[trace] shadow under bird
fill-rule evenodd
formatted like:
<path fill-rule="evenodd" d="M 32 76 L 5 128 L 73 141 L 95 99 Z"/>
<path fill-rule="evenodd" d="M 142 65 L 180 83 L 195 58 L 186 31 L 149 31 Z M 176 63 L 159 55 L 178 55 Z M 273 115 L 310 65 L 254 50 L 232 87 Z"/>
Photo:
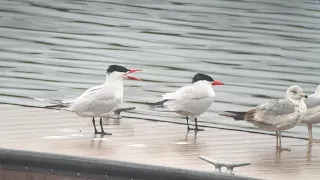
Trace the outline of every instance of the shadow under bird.
<path fill-rule="evenodd" d="M 313 139 L 312 134 L 312 125 L 315 124 L 320 123 L 320 86 L 319 84 L 315 90 L 315 93 L 310 95 L 308 99 L 305 99 L 305 103 L 307 108 L 307 111 L 302 118 L 301 122 L 307 124 L 308 126 L 309 142 L 314 143 L 320 143 L 320 140 L 318 139 Z"/>
<path fill-rule="evenodd" d="M 207 110 L 211 106 L 213 102 L 215 97 L 215 93 L 212 87 L 216 85 L 224 85 L 224 83 L 217 80 L 213 80 L 213 78 L 205 74 L 199 73 L 193 77 L 192 81 L 192 85 L 182 87 L 178 89 L 172 93 L 166 93 L 161 97 L 165 100 L 159 102 L 153 103 L 150 105 L 157 106 L 161 105 L 169 109 L 170 111 L 175 112 L 181 115 L 186 116 L 187 125 L 187 129 L 190 130 L 200 131 L 204 129 L 198 129 L 197 118 Z M 195 128 L 190 128 L 189 123 L 189 118 L 195 121 Z"/>
<path fill-rule="evenodd" d="M 143 70 L 133 69 L 130 70 L 122 66 L 118 65 L 110 65 L 107 70 L 106 79 L 105 83 L 97 86 L 92 87 L 88 89 L 82 94 L 78 97 L 74 99 L 69 99 L 58 102 L 57 107 L 58 106 L 63 106 L 62 110 L 65 110 L 73 112 L 82 117 L 92 117 L 92 121 L 94 128 L 94 133 L 96 134 L 111 135 L 111 133 L 106 133 L 103 128 L 102 121 L 102 117 L 106 117 L 112 112 L 118 109 L 119 105 L 123 102 L 123 92 L 124 88 L 123 83 L 123 79 L 138 80 L 140 81 L 140 79 L 129 75 L 138 71 L 142 71 Z M 100 117 L 101 132 L 97 131 L 95 123 L 95 117 Z M 51 103 L 57 103 L 56 101 L 47 100 L 43 99 L 37 99 L 39 100 Z"/>
<path fill-rule="evenodd" d="M 273 100 L 263 104 L 257 106 L 245 112 L 229 111 L 225 111 L 219 115 L 235 118 L 233 119 L 238 120 L 245 120 L 245 121 L 253 124 L 259 128 L 264 130 L 271 131 L 276 131 L 276 149 L 279 151 L 290 151 L 290 148 L 281 148 L 281 131 L 293 128 L 296 124 L 300 122 L 302 116 L 307 110 L 306 106 L 303 99 L 309 97 L 304 94 L 302 89 L 298 86 L 294 85 L 289 87 L 286 92 L 285 99 L 277 100 Z"/>

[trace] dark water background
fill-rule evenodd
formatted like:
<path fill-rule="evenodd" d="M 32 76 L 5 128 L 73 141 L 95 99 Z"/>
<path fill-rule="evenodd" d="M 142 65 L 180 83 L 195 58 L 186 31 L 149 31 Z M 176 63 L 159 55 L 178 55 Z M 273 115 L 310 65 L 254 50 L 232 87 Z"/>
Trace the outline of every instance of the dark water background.
<path fill-rule="evenodd" d="M 173 91 L 179 87 L 190 84 L 192 76 L 198 72 L 206 73 L 219 80 L 226 82 L 226 86 L 215 87 L 216 100 L 209 110 L 199 118 L 201 124 L 219 127 L 259 131 L 251 125 L 243 122 L 235 122 L 229 118 L 219 117 L 218 112 L 225 110 L 243 110 L 272 99 L 283 98 L 287 87 L 295 84 L 301 86 L 308 94 L 312 93 L 319 83 L 320 67 L 320 3 L 315 0 L 244 0 L 183 0 L 166 1 L 158 0 L 85 0 L 81 1 L 63 0 L 48 1 L 44 0 L 1 0 L 0 8 L 0 102 L 36 106 L 44 106 L 45 104 L 29 98 L 30 97 L 61 99 L 76 97 L 88 88 L 104 82 L 106 68 L 111 64 L 120 64 L 130 68 L 139 68 L 145 70 L 135 75 L 143 79 L 143 82 L 125 81 L 125 102 L 123 106 L 137 106 L 136 110 L 126 115 L 144 118 L 171 121 L 184 121 L 181 117 L 173 113 L 153 111 L 142 103 L 147 102 L 160 101 L 162 93 Z M 286 133 L 294 136 L 307 137 L 307 129 L 305 125 L 299 125 Z M 314 136 L 320 136 L 320 125 L 315 125 Z"/>

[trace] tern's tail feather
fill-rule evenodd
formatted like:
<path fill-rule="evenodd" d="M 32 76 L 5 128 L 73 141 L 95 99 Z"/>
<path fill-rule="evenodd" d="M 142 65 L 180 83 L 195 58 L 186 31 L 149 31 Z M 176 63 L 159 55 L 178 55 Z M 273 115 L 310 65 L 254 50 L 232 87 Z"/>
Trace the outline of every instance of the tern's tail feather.
<path fill-rule="evenodd" d="M 38 100 L 44 102 L 46 102 L 54 105 L 43 106 L 46 108 L 56 108 L 60 109 L 66 107 L 68 107 L 69 103 L 65 103 L 64 101 L 56 100 L 44 99 L 38 98 L 34 98 L 32 99 Z"/>
<path fill-rule="evenodd" d="M 244 120 L 244 119 L 246 112 L 229 111 L 228 111 L 225 111 L 219 114 L 219 115 L 228 117 L 232 117 L 233 119 L 237 121 L 238 120 Z"/>
<path fill-rule="evenodd" d="M 164 103 L 169 100 L 163 100 L 158 102 L 152 103 L 145 103 L 153 107 L 164 107 Z"/>
<path fill-rule="evenodd" d="M 169 100 L 170 99 L 175 99 L 176 97 L 175 98 L 176 94 L 174 93 L 166 93 L 162 95 L 162 98 L 165 99 Z"/>
<path fill-rule="evenodd" d="M 45 99 L 39 98 L 32 98 L 39 101 L 46 102 L 52 104 L 59 104 L 62 102 L 58 100 L 55 100 Z"/>

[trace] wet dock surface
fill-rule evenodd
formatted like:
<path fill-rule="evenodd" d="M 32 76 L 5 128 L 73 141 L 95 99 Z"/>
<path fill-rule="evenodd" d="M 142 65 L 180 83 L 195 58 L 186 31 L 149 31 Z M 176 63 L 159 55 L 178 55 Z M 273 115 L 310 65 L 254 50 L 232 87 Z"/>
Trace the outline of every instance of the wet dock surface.
<path fill-rule="evenodd" d="M 4 168 L 0 168 L 0 179 L 3 180 L 99 180 L 99 178 L 84 177 L 70 176 L 61 174 L 53 173 L 35 172 L 24 170 L 16 170 Z M 116 179 L 119 180 L 128 180 L 126 179 Z"/>
<path fill-rule="evenodd" d="M 282 142 L 284 146 L 292 149 L 292 151 L 279 153 L 275 152 L 275 136 L 212 128 L 205 128 L 206 130 L 195 134 L 193 131 L 187 132 L 185 125 L 162 122 L 158 122 L 134 118 L 124 117 L 120 120 L 112 119 L 104 119 L 104 131 L 114 133 L 110 136 L 93 135 L 92 120 L 78 117 L 73 113 L 48 109 L 24 107 L 20 106 L 0 104 L 0 148 L 8 148 L 88 157 L 117 160 L 190 169 L 208 171 L 213 171 L 214 167 L 198 158 L 200 154 L 221 161 L 251 162 L 250 166 L 235 168 L 234 174 L 265 179 L 320 179 L 318 171 L 320 167 L 320 144 L 308 145 L 308 141 L 294 138 L 283 138 Z"/>
<path fill-rule="evenodd" d="M 110 65 L 116 63 L 132 68 L 144 69 L 137 75 L 143 82 L 125 81 L 124 106 L 133 106 L 138 107 L 121 120 L 104 120 L 106 130 L 112 132 L 112 136 L 94 136 L 90 119 L 81 118 L 71 113 L 38 108 L 30 108 L 8 105 L 0 105 L 0 146 L 7 148 L 111 159 L 210 171 L 214 168 L 198 158 L 199 154 L 223 161 L 250 161 L 252 165 L 235 169 L 235 174 L 268 179 L 320 179 L 318 172 L 320 165 L 320 144 L 309 146 L 306 140 L 294 138 L 282 138 L 283 146 L 291 148 L 292 152 L 275 153 L 275 136 L 263 134 L 262 131 L 245 122 L 235 122 L 229 118 L 218 116 L 219 112 L 227 110 L 244 110 L 273 99 L 283 98 L 286 87 L 295 84 L 301 86 L 306 94 L 312 94 L 319 83 L 320 67 L 320 2 L 316 0 L 289 1 L 269 0 L 203 0 L 199 1 L 171 0 L 166 1 L 122 0 L 84 0 L 80 1 L 64 0 L 49 1 L 45 0 L 1 0 L 0 5 L 0 102 L 41 107 L 47 105 L 28 97 L 33 97 L 59 100 L 77 97 L 88 88 L 104 82 L 106 69 Z M 206 127 L 206 131 L 197 133 L 187 132 L 184 124 L 184 120 L 176 114 L 148 109 L 143 102 L 155 102 L 161 100 L 161 95 L 191 83 L 192 76 L 199 72 L 209 74 L 215 79 L 225 82 L 226 86 L 214 88 L 217 96 L 213 105 L 199 119 L 199 125 L 219 127 L 213 128 Z M 282 134 L 303 138 L 307 137 L 306 125 L 300 124 Z M 320 126 L 316 124 L 313 128 L 315 138 L 320 138 Z M 257 133 L 242 132 L 249 131 Z"/>
<path fill-rule="evenodd" d="M 144 70 L 135 75 L 144 81 L 125 81 L 124 98 L 125 106 L 136 106 L 137 117 L 147 114 L 150 119 L 161 119 L 174 122 L 173 114 L 151 112 L 145 108 L 143 103 L 160 101 L 162 94 L 174 91 L 179 87 L 189 85 L 193 76 L 199 72 L 208 74 L 216 80 L 223 81 L 227 86 L 214 87 L 216 98 L 214 104 L 199 119 L 200 123 L 228 128 L 259 131 L 249 123 L 239 122 L 235 123 L 228 118 L 219 117 L 218 112 L 228 110 L 246 110 L 269 100 L 283 98 L 288 87 L 295 84 L 303 88 L 305 93 L 311 94 L 319 84 L 320 68 L 320 2 L 316 0 L 294 0 L 290 1 L 268 0 L 200 0 L 196 1 L 178 0 L 120 0 L 84 0 L 80 1 L 66 0 L 1 0 L 0 5 L 0 102 L 23 105 L 38 106 L 48 105 L 28 97 L 60 100 L 77 97 L 90 87 L 104 83 L 107 66 L 115 63 L 130 68 L 136 68 Z M 291 136 L 307 137 L 307 129 L 305 125 L 299 125 L 289 131 Z M 320 136 L 320 126 L 316 124 L 313 128 L 315 138 Z"/>

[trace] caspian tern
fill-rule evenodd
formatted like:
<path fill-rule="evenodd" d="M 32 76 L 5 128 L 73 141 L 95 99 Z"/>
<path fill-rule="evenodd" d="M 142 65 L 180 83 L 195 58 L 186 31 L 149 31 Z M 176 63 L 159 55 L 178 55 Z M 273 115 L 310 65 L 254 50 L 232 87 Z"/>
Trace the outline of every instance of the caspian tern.
<path fill-rule="evenodd" d="M 233 119 L 238 120 L 244 120 L 255 125 L 256 126 L 264 130 L 271 131 L 276 131 L 276 141 L 277 139 L 276 149 L 279 151 L 290 151 L 290 149 L 281 147 L 281 131 L 289 129 L 294 127 L 298 123 L 299 123 L 301 118 L 307 110 L 306 106 L 304 102 L 303 98 L 308 98 L 308 96 L 304 94 L 302 89 L 298 86 L 294 85 L 295 86 L 291 86 L 287 89 L 285 99 L 277 100 L 273 100 L 263 104 L 257 106 L 245 112 L 227 111 L 219 115 L 235 118 Z"/>
<path fill-rule="evenodd" d="M 320 84 L 316 89 L 314 94 L 311 94 L 308 99 L 305 99 L 305 103 L 307 108 L 307 111 L 302 118 L 302 121 L 300 122 L 307 124 L 308 126 L 309 142 L 316 143 L 320 143 L 320 140 L 318 139 L 316 140 L 312 138 L 312 124 L 315 124 L 320 123 Z"/>
<path fill-rule="evenodd" d="M 192 81 L 192 85 L 182 87 L 172 93 L 167 93 L 161 96 L 164 100 L 153 104 L 157 105 L 162 104 L 166 107 L 172 111 L 184 116 L 186 116 L 187 124 L 187 129 L 190 130 L 200 131 L 204 129 L 198 129 L 197 118 L 207 110 L 212 104 L 214 100 L 215 96 L 212 86 L 217 85 L 223 85 L 225 84 L 217 80 L 213 80 L 213 78 L 207 75 L 199 73 L 193 77 Z M 193 129 L 189 127 L 189 118 L 195 121 L 195 128 Z"/>
<path fill-rule="evenodd" d="M 74 99 L 69 99 L 61 101 L 58 105 L 63 106 L 62 110 L 65 110 L 73 112 L 82 117 L 92 117 L 92 121 L 96 135 L 97 134 L 111 135 L 111 133 L 105 133 L 102 124 L 102 117 L 108 116 L 110 112 L 112 112 L 117 109 L 123 100 L 123 79 L 141 80 L 135 77 L 129 76 L 129 74 L 143 70 L 134 69 L 130 70 L 122 66 L 118 65 L 110 65 L 107 70 L 106 79 L 105 83 L 88 89 L 81 95 Z M 98 132 L 95 125 L 95 117 L 100 117 L 101 132 Z M 46 101 L 51 103 L 53 101 L 40 99 L 38 100 Z"/>

